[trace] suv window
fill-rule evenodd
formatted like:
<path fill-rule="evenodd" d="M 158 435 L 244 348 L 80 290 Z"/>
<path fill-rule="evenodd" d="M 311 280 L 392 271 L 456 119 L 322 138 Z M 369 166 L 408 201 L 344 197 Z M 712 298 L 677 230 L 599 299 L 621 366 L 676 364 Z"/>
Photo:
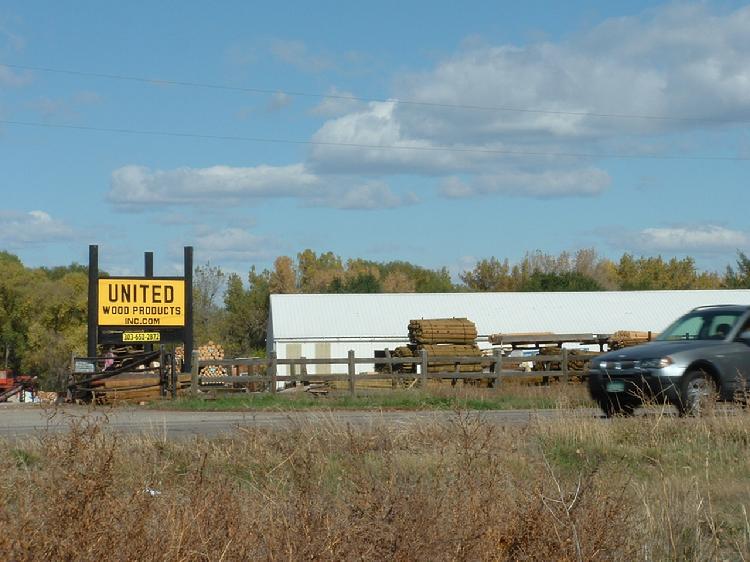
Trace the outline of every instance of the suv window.
<path fill-rule="evenodd" d="M 742 313 L 711 310 L 702 310 L 693 312 L 682 317 L 666 329 L 657 339 L 662 340 L 723 339 L 732 328 Z"/>

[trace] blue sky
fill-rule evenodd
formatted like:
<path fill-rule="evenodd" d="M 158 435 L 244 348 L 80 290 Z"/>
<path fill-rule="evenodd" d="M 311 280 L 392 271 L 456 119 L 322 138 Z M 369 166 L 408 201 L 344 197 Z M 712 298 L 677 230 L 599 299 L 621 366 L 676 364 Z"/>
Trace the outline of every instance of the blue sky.
<path fill-rule="evenodd" d="M 156 274 L 180 273 L 183 245 L 195 246 L 195 260 L 242 273 L 307 248 L 380 261 L 403 259 L 428 267 L 448 266 L 454 274 L 489 256 L 519 260 L 527 250 L 555 253 L 593 246 L 602 256 L 639 255 L 694 256 L 701 268 L 721 270 L 750 246 L 748 220 L 750 157 L 750 6 L 737 2 L 655 4 L 648 2 L 449 2 L 308 3 L 188 2 L 9 2 L 0 5 L 0 121 L 0 246 L 32 266 L 86 263 L 89 243 L 99 243 L 102 267 L 115 274 L 140 274 L 144 251 L 154 251 Z"/>

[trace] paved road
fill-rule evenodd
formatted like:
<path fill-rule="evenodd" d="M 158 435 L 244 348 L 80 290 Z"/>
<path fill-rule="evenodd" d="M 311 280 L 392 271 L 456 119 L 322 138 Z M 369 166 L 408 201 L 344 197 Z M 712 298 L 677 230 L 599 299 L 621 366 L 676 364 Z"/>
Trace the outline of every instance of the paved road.
<path fill-rule="evenodd" d="M 196 412 L 162 411 L 132 408 L 120 408 L 114 409 L 65 406 L 57 409 L 41 407 L 37 405 L 3 405 L 0 409 L 0 437 L 12 438 L 40 434 L 45 431 L 66 431 L 72 420 L 86 418 L 107 420 L 107 429 L 129 433 L 145 433 L 172 438 L 199 436 L 214 436 L 236 431 L 238 427 L 257 428 L 292 428 L 309 424 L 347 424 L 362 428 L 382 426 L 401 427 L 430 422 L 446 422 L 457 415 L 453 411 L 387 412 L 353 411 L 319 412 L 253 412 L 249 413 L 231 412 Z M 513 426 L 525 425 L 535 420 L 547 420 L 564 417 L 599 418 L 599 411 L 591 409 L 570 410 L 519 410 L 470 412 L 487 421 L 498 425 Z"/>

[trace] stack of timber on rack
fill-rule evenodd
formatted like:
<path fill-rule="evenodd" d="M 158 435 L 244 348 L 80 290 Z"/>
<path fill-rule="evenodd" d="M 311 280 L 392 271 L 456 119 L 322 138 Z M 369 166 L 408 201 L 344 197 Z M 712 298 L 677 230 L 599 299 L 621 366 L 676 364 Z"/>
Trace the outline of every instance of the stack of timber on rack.
<path fill-rule="evenodd" d="M 201 362 L 220 361 L 224 359 L 224 350 L 222 346 L 211 341 L 207 344 L 198 347 L 198 357 Z M 224 366 L 207 364 L 200 368 L 200 376 L 208 378 L 215 377 L 222 377 L 227 376 L 227 370 Z"/>
<path fill-rule="evenodd" d="M 399 346 L 394 349 L 392 355 L 394 357 L 414 357 L 416 354 L 416 346 Z M 407 373 L 416 373 L 416 367 L 414 363 L 394 363 L 393 368 L 394 372 Z"/>
<path fill-rule="evenodd" d="M 586 367 L 586 358 L 580 358 L 576 359 L 576 357 L 586 352 L 585 351 L 574 349 L 567 349 L 568 359 L 568 369 L 571 371 L 583 372 Z M 532 371 L 561 370 L 561 363 L 558 361 L 546 361 L 542 362 L 535 362 Z M 556 347 L 540 347 L 538 355 L 543 356 L 547 355 L 552 356 L 560 356 L 563 349 Z"/>
<path fill-rule="evenodd" d="M 409 337 L 410 342 L 414 344 L 436 345 L 437 344 L 452 344 L 473 345 L 477 337 L 477 331 L 474 323 L 465 318 L 451 318 L 449 319 L 433 319 L 411 320 L 408 327 Z"/>
<path fill-rule="evenodd" d="M 411 320 L 408 326 L 409 337 L 411 345 L 394 349 L 394 355 L 402 357 L 412 356 L 419 357 L 424 349 L 428 355 L 428 373 L 434 373 L 456 370 L 457 365 L 453 362 L 442 360 L 437 362 L 429 360 L 430 357 L 481 357 L 482 353 L 476 344 L 477 331 L 474 323 L 465 318 L 451 318 L 447 319 L 433 319 Z M 462 364 L 458 365 L 459 372 L 482 372 L 483 368 L 481 364 Z M 412 364 L 402 364 L 398 372 L 416 373 L 416 366 Z"/>
<path fill-rule="evenodd" d="M 610 334 L 577 333 L 573 333 L 532 332 L 528 333 L 503 333 L 493 334 L 489 336 L 490 343 L 495 346 L 502 346 L 504 350 L 527 349 L 539 348 L 546 345 L 553 345 L 561 347 L 563 343 L 573 343 L 581 345 L 599 345 L 601 351 L 603 351 L 603 346 L 609 342 Z"/>
<path fill-rule="evenodd" d="M 146 372 L 142 373 L 134 372 L 128 372 L 115 375 L 109 378 L 92 383 L 94 398 L 98 403 L 110 403 L 118 401 L 146 401 L 157 400 L 161 398 L 161 391 L 160 378 L 158 374 Z M 189 389 L 190 383 L 190 374 L 179 374 L 177 380 L 178 392 Z"/>
<path fill-rule="evenodd" d="M 463 344 L 459 345 L 449 344 L 424 344 L 417 347 L 417 356 L 423 349 L 427 352 L 428 358 L 433 357 L 449 358 L 452 357 L 482 357 L 481 350 L 474 344 Z M 464 373 L 482 372 L 483 367 L 480 363 L 472 364 L 456 364 L 452 362 L 441 360 L 438 361 L 428 360 L 428 372 L 433 373 L 451 371 L 455 371 L 458 367 L 458 371 Z"/>
<path fill-rule="evenodd" d="M 649 331 L 631 331 L 621 330 L 613 333 L 609 338 L 608 345 L 611 350 L 614 350 L 641 344 L 648 342 L 655 338 L 659 334 L 655 334 Z"/>
<path fill-rule="evenodd" d="M 558 334 L 550 332 L 539 332 L 535 333 L 503 333 L 490 335 L 489 339 L 492 344 L 501 347 L 506 358 L 504 364 L 512 365 L 517 364 L 519 370 L 532 371 L 542 373 L 546 371 L 562 371 L 561 361 L 528 361 L 533 356 L 560 356 L 563 352 L 563 344 L 576 344 L 582 346 L 598 346 L 601 353 L 604 349 L 604 345 L 609 345 L 610 335 L 589 333 Z M 584 348 L 566 348 L 566 352 L 568 356 L 567 368 L 572 380 L 579 380 L 584 379 L 587 361 L 598 352 L 591 352 Z M 544 384 L 549 383 L 550 376 L 541 375 L 537 378 L 533 377 L 524 379 L 523 383 Z M 555 375 L 555 380 L 560 377 Z"/>

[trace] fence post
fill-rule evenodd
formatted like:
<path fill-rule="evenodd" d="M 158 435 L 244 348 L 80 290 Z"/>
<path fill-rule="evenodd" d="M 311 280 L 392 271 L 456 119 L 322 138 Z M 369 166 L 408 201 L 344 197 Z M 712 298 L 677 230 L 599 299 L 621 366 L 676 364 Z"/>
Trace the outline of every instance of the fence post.
<path fill-rule="evenodd" d="M 426 350 L 423 348 L 420 352 L 421 359 L 420 378 L 420 385 L 423 389 L 426 388 L 426 384 L 428 367 L 428 355 Z"/>
<path fill-rule="evenodd" d="M 289 375 L 295 379 L 296 379 L 297 372 L 296 367 L 296 361 L 292 360 L 289 365 Z M 292 386 L 297 386 L 297 382 L 296 380 L 292 380 Z"/>
<path fill-rule="evenodd" d="M 494 348 L 493 351 L 493 355 L 494 361 L 492 371 L 495 376 L 494 381 L 494 385 L 499 388 L 501 384 L 502 368 L 503 355 L 502 354 L 502 348 Z"/>
<path fill-rule="evenodd" d="M 348 350 L 348 374 L 349 392 L 351 396 L 355 395 L 355 358 L 355 354 L 354 350 Z"/>
<path fill-rule="evenodd" d="M 198 392 L 199 376 L 199 353 L 196 349 L 192 352 L 191 371 L 191 396 L 196 397 Z"/>
<path fill-rule="evenodd" d="M 276 393 L 277 389 L 277 353 L 274 351 L 270 353 L 269 361 L 268 362 L 266 375 L 270 378 L 270 389 L 269 389 L 271 393 Z"/>
<path fill-rule="evenodd" d="M 562 375 L 563 381 L 566 385 L 569 381 L 568 362 L 568 348 L 562 348 L 561 351 L 562 356 L 561 365 Z"/>
<path fill-rule="evenodd" d="M 391 361 L 392 356 L 389 348 L 386 348 L 384 354 L 385 354 L 385 358 L 388 362 L 387 365 L 387 371 L 391 376 L 391 388 L 394 389 L 397 387 L 397 379 L 393 378 L 393 364 Z"/>

